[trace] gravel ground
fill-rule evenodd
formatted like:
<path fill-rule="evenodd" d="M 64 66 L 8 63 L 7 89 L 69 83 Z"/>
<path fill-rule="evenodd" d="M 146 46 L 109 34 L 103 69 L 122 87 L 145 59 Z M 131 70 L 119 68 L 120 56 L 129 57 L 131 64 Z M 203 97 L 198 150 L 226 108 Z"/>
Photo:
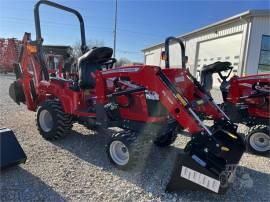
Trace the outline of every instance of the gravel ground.
<path fill-rule="evenodd" d="M 212 201 L 270 201 L 270 164 L 269 157 L 261 157 L 246 153 L 244 155 L 237 170 L 239 174 L 235 183 L 231 186 L 226 194 L 221 196 L 209 193 L 189 191 L 182 191 L 173 194 L 164 192 L 173 168 L 174 160 L 179 152 L 181 152 L 188 138 L 184 136 L 179 136 L 177 140 L 171 147 L 164 149 L 159 149 L 152 145 L 148 151 L 146 160 L 142 162 L 137 168 L 130 172 L 126 172 L 118 170 L 111 165 L 107 159 L 104 151 L 104 147 L 107 137 L 88 130 L 81 126 L 77 125 L 73 126 L 73 133 L 64 139 L 51 142 L 46 141 L 39 135 L 35 125 L 35 113 L 28 111 L 25 106 L 18 106 L 8 97 L 8 88 L 10 83 L 14 80 L 14 76 L 10 75 L 0 75 L 0 104 L 1 110 L 0 123 L 0 127 L 7 127 L 12 129 L 28 157 L 26 164 L 21 165 L 1 172 L 0 181 L 1 201 L 197 201 L 201 200 Z M 244 132 L 244 126 L 239 127 Z"/>

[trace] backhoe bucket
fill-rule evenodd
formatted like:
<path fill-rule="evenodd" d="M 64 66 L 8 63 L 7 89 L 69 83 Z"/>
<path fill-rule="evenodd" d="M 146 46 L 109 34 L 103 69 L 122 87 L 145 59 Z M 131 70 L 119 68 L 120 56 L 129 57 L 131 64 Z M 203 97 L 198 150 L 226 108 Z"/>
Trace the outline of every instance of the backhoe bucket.
<path fill-rule="evenodd" d="M 208 191 L 219 194 L 224 194 L 229 186 L 233 181 L 233 176 L 239 162 L 245 150 L 245 145 L 241 136 L 235 132 L 233 134 L 230 128 L 230 132 L 219 128 L 211 137 L 205 134 L 196 134 L 187 145 L 184 153 L 179 154 L 177 158 L 171 180 L 167 186 L 167 191 L 171 192 L 186 189 Z"/>
<path fill-rule="evenodd" d="M 26 100 L 24 93 L 23 87 L 21 83 L 17 81 L 15 81 L 10 85 L 9 90 L 9 95 L 12 99 L 15 102 L 19 105 L 20 103 L 24 103 Z"/>

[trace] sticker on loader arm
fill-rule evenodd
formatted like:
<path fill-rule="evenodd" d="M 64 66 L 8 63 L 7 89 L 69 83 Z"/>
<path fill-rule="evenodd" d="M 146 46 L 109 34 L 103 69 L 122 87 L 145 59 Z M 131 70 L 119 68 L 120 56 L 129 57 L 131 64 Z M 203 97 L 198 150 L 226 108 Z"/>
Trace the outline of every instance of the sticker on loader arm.
<path fill-rule="evenodd" d="M 218 193 L 220 185 L 220 181 L 217 180 L 211 177 L 205 175 L 189 168 L 184 166 L 182 166 L 181 173 L 181 177 L 182 177 L 197 184 L 206 188 L 217 193 Z"/>

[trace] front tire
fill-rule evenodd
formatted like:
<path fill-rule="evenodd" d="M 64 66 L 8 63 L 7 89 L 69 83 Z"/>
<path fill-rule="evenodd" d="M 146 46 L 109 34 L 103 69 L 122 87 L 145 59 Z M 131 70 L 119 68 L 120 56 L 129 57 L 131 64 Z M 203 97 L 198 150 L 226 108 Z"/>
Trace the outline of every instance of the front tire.
<path fill-rule="evenodd" d="M 117 167 L 118 168 L 123 170 L 127 170 L 132 168 L 135 167 L 140 158 L 142 152 L 141 149 L 142 145 L 139 142 L 137 138 L 137 134 L 135 132 L 131 131 L 123 131 L 116 134 L 113 134 L 110 141 L 109 142 L 106 146 L 106 152 L 111 163 Z"/>
<path fill-rule="evenodd" d="M 44 138 L 48 140 L 58 139 L 63 137 L 69 133 L 72 127 L 72 117 L 68 114 L 65 113 L 62 106 L 60 102 L 55 100 L 46 100 L 38 110 L 37 115 L 37 120 L 36 118 L 37 126 L 38 130 L 42 136 Z"/>
<path fill-rule="evenodd" d="M 246 140 L 246 145 L 247 147 L 252 153 L 262 155 L 269 154 L 270 150 L 270 131 L 269 126 L 261 125 L 257 125 L 252 127 L 251 127 L 248 133 Z"/>
<path fill-rule="evenodd" d="M 174 131 L 171 131 L 165 134 L 163 134 L 159 136 L 154 140 L 154 144 L 159 147 L 166 147 L 174 143 L 177 137 L 177 130 L 172 130 Z"/>

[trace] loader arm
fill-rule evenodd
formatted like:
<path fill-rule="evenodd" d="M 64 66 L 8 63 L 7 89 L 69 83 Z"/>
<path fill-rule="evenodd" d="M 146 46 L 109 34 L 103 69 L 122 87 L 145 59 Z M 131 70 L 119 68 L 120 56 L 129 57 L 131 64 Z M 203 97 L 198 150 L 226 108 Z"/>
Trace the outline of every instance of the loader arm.
<path fill-rule="evenodd" d="M 150 91 L 156 93 L 159 98 L 159 102 L 165 107 L 168 112 L 168 118 L 173 118 L 181 127 L 189 132 L 193 136 L 191 141 L 187 145 L 185 150 L 200 165 L 217 174 L 224 170 L 227 164 L 237 164 L 241 157 L 245 148 L 242 138 L 237 133 L 237 126 L 231 123 L 215 104 L 211 104 L 209 99 L 205 106 L 212 108 L 212 112 L 219 113 L 218 117 L 212 126 L 207 126 L 202 122 L 191 104 L 194 97 L 189 96 L 194 92 L 185 92 L 186 89 L 178 89 L 170 77 L 160 67 L 154 66 L 132 66 L 112 69 L 105 71 L 96 71 L 96 93 L 97 97 L 96 102 L 98 106 L 104 106 L 108 103 L 110 103 L 109 98 L 112 95 L 107 92 L 106 80 L 114 78 L 122 79 L 131 82 L 135 87 L 134 92 L 141 91 L 141 99 L 145 99 L 144 90 Z M 180 75 L 183 77 L 183 83 L 194 87 L 194 83 L 190 79 L 185 71 L 182 71 Z M 99 121 L 103 119 L 101 111 L 97 111 L 97 120 L 102 125 L 102 121 Z M 119 94 L 132 92 L 130 89 Z M 133 121 L 130 117 L 128 120 Z M 103 115 L 107 113 L 104 111 Z M 173 72 L 175 69 L 171 69 Z"/>
<path fill-rule="evenodd" d="M 172 117 L 184 128 L 188 130 L 191 134 L 195 134 L 201 131 L 204 131 L 210 135 L 213 133 L 205 126 L 193 110 L 190 103 L 180 91 L 176 87 L 159 67 L 153 66 L 140 66 L 136 67 L 132 67 L 118 68 L 106 71 L 98 71 L 96 75 L 96 81 L 97 103 L 104 104 L 109 100 L 105 91 L 106 87 L 106 80 L 112 78 L 127 78 L 135 84 L 144 87 L 146 90 L 156 92 L 159 96 L 160 101 L 165 108 L 166 108 L 170 115 Z"/>

